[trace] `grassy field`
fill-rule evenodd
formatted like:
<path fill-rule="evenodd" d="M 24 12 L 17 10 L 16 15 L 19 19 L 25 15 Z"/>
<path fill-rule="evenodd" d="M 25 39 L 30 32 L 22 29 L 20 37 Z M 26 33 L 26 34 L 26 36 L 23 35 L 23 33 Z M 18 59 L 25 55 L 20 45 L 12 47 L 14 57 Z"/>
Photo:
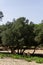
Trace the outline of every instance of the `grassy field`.
<path fill-rule="evenodd" d="M 28 56 L 24 55 L 12 54 L 8 54 L 2 53 L 4 54 L 0 53 L 0 58 L 2 59 L 3 58 L 7 58 L 7 57 L 15 59 L 23 59 L 29 62 L 34 61 L 37 63 L 43 63 L 43 57 L 33 56 Z"/>

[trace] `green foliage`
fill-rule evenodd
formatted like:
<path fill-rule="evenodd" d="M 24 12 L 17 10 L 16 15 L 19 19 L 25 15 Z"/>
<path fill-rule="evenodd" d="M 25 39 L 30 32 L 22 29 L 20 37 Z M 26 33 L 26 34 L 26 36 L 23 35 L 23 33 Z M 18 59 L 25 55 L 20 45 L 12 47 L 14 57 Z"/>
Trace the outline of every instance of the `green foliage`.
<path fill-rule="evenodd" d="M 0 57 L 1 58 L 7 58 L 7 57 L 15 59 L 23 59 L 29 62 L 34 61 L 37 63 L 43 63 L 43 58 L 42 57 L 38 57 L 34 56 L 35 57 L 31 56 L 22 55 L 14 54 L 2 54 L 1 52 Z"/>
<path fill-rule="evenodd" d="M 6 46 L 12 46 L 13 44 L 11 43 L 14 43 L 12 31 L 9 29 L 7 30 L 2 32 L 2 44 Z"/>
<path fill-rule="evenodd" d="M 21 17 L 17 19 L 12 21 L 13 22 L 9 22 L 9 21 L 4 25 L 0 25 L 0 43 L 4 46 L 8 46 L 11 50 L 12 51 L 16 49 L 18 49 L 18 53 L 19 52 L 19 48 L 23 54 L 24 49 L 22 52 L 22 49 L 26 48 L 30 48 L 34 47 L 34 49 L 38 46 L 43 45 L 43 23 L 37 24 L 35 24 L 31 21 L 29 25 L 29 20 L 24 17 Z"/>
<path fill-rule="evenodd" d="M 35 57 L 32 59 L 36 61 L 36 63 L 43 63 L 43 58 L 41 57 Z"/>

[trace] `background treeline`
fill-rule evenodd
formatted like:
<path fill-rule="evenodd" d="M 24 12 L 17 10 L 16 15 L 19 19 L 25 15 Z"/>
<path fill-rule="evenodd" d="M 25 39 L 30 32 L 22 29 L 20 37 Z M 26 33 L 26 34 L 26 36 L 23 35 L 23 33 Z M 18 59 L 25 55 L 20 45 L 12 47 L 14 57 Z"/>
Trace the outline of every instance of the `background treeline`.
<path fill-rule="evenodd" d="M 17 19 L 15 21 L 15 18 L 12 22 L 8 22 L 4 25 L 0 25 L 0 46 L 2 46 L 6 48 L 7 46 L 7 49 L 10 49 L 12 54 L 13 53 L 14 53 L 17 48 L 18 52 L 18 53 L 23 53 L 25 50 L 26 49 L 34 48 L 34 52 L 32 53 L 34 53 L 36 48 L 39 47 L 43 47 L 43 19 L 42 22 L 39 24 L 35 24 L 31 21 L 29 24 L 29 20 L 24 17 L 21 17 Z M 20 49 L 20 52 L 19 51 Z"/>

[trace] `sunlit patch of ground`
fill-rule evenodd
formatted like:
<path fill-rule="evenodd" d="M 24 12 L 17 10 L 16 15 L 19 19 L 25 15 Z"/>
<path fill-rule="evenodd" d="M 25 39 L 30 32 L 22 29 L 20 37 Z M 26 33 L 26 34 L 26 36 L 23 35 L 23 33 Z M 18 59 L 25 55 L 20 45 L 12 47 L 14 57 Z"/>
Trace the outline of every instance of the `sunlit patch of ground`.
<path fill-rule="evenodd" d="M 41 64 L 35 63 L 34 61 L 30 62 L 24 61 L 26 60 L 17 59 L 7 58 L 3 58 L 5 59 L 0 59 L 0 65 L 43 65 L 43 63 Z"/>
<path fill-rule="evenodd" d="M 35 54 L 43 54 L 43 50 L 35 50 Z M 25 53 L 29 53 L 27 52 L 32 53 L 33 53 L 34 50 L 30 49 L 32 50 L 25 50 Z"/>

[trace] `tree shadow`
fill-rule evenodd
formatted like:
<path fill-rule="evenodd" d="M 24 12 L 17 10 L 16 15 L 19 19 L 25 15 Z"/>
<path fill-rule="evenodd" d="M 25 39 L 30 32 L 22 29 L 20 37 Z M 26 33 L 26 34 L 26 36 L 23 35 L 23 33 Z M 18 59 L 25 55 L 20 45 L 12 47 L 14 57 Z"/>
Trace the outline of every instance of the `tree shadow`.
<path fill-rule="evenodd" d="M 43 57 L 43 54 L 29 54 L 32 56 Z"/>

